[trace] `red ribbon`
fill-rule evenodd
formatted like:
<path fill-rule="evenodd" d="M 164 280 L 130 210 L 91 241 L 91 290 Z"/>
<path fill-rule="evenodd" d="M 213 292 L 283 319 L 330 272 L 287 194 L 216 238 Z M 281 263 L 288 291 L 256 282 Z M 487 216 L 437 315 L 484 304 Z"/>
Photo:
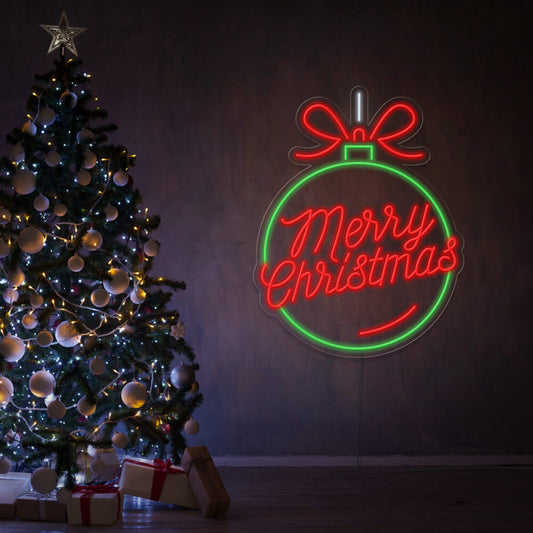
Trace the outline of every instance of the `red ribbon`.
<path fill-rule="evenodd" d="M 158 458 L 154 459 L 152 463 L 139 461 L 127 458 L 122 461 L 146 467 L 153 468 L 154 470 L 150 500 L 159 501 L 160 499 L 164 484 L 167 474 L 187 475 L 184 470 L 173 465 L 170 460 L 164 461 Z"/>
<path fill-rule="evenodd" d="M 392 156 L 405 162 L 416 163 L 421 163 L 428 159 L 427 149 L 419 147 L 413 148 L 401 146 L 401 143 L 412 137 L 420 128 L 422 121 L 421 114 L 412 102 L 402 99 L 395 99 L 388 102 L 375 116 L 369 125 L 359 124 L 350 126 L 332 104 L 322 99 L 311 99 L 298 110 L 298 122 L 303 132 L 320 142 L 317 146 L 306 148 L 298 147 L 292 150 L 291 155 L 296 162 L 307 162 L 324 157 L 330 154 L 344 142 L 361 143 L 373 142 Z M 404 125 L 390 131 L 386 132 L 386 127 L 392 118 L 401 115 L 407 115 L 407 121 Z M 328 121 L 332 127 L 332 133 L 313 123 L 312 116 L 318 116 Z"/>
<path fill-rule="evenodd" d="M 119 488 L 117 485 L 111 484 L 103 484 L 99 485 L 89 485 L 85 486 L 77 485 L 72 489 L 72 494 L 81 493 L 80 504 L 82 521 L 83 525 L 91 525 L 91 517 L 90 504 L 92 496 L 96 494 L 113 493 L 117 493 L 119 497 L 117 508 L 117 521 L 120 517 L 120 510 L 121 506 Z"/>

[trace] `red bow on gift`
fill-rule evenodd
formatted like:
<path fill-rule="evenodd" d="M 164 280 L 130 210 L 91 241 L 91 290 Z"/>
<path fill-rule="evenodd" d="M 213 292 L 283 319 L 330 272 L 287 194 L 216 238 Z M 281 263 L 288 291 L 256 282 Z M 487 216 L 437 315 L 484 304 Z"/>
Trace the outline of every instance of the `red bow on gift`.
<path fill-rule="evenodd" d="M 304 134 L 320 143 L 310 148 L 296 147 L 291 152 L 291 157 L 296 163 L 308 162 L 325 157 L 331 153 L 345 142 L 358 143 L 373 142 L 390 155 L 407 163 L 418 164 L 425 162 L 428 158 L 428 150 L 422 147 L 413 148 L 402 146 L 402 143 L 412 137 L 419 129 L 422 123 L 421 113 L 413 103 L 405 99 L 398 98 L 390 101 L 382 107 L 374 117 L 369 125 L 358 123 L 351 126 L 329 101 L 319 98 L 314 98 L 304 103 L 300 108 L 297 115 L 297 121 Z M 407 121 L 401 126 L 389 132 L 391 119 L 395 121 L 402 116 L 407 116 Z M 331 126 L 327 131 L 312 120 L 317 117 L 327 121 Z"/>
<path fill-rule="evenodd" d="M 81 493 L 82 495 L 80 499 L 80 505 L 82 521 L 83 525 L 90 525 L 91 521 L 90 502 L 93 495 L 107 493 L 118 493 L 120 499 L 119 486 L 112 484 L 103 484 L 99 485 L 88 485 L 84 486 L 80 485 L 75 485 L 72 490 L 72 494 Z M 117 507 L 117 521 L 120 517 L 120 510 L 121 506 L 119 500 Z"/>

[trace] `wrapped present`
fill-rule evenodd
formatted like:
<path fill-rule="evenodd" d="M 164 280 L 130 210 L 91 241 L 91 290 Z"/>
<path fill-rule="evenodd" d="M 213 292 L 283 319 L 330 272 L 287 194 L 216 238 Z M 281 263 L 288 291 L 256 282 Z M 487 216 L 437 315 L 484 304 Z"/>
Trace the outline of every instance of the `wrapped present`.
<path fill-rule="evenodd" d="M 101 485 L 76 485 L 72 491 L 72 499 L 67 505 L 67 511 L 68 523 L 71 525 L 112 525 L 120 519 L 122 513 L 123 497 L 121 490 L 116 484 L 103 484 Z"/>
<path fill-rule="evenodd" d="M 118 476 L 120 468 L 120 464 L 116 452 L 114 448 L 99 449 L 89 445 L 87 452 L 91 456 L 90 467 L 92 474 L 92 481 L 101 482 L 111 481 L 115 480 Z"/>
<path fill-rule="evenodd" d="M 90 483 L 92 479 L 93 474 L 90 467 L 92 459 L 86 450 L 80 450 L 77 454 L 76 460 L 76 464 L 78 471 L 76 475 L 76 482 L 81 485 Z"/>
<path fill-rule="evenodd" d="M 223 517 L 227 510 L 231 501 L 226 489 L 207 448 L 203 446 L 186 448 L 182 460 L 182 465 L 187 473 L 192 488 L 204 517 L 211 518 L 219 518 Z"/>
<path fill-rule="evenodd" d="M 18 497 L 16 501 L 16 518 L 21 520 L 42 521 L 63 522 L 67 522 L 67 516 L 66 505 L 58 501 L 55 495 L 44 495 L 34 492 L 29 492 Z"/>
<path fill-rule="evenodd" d="M 190 485 L 188 478 L 184 470 L 171 464 L 170 461 L 163 461 L 159 459 L 151 460 L 129 457 L 125 457 L 122 463 L 119 481 L 119 485 L 125 494 L 195 509 L 199 508 L 198 503 Z"/>
<path fill-rule="evenodd" d="M 0 519 L 14 519 L 16 515 L 16 501 L 19 496 L 29 491 L 30 485 L 30 474 L 22 473 L 9 473 L 7 474 L 0 475 Z"/>

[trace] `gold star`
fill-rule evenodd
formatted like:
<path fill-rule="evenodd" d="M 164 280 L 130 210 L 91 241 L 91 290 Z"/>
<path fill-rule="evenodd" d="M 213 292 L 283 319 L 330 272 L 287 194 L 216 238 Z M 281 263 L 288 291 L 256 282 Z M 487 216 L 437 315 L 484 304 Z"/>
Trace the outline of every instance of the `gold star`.
<path fill-rule="evenodd" d="M 69 27 L 68 18 L 63 10 L 58 25 L 40 25 L 44 30 L 52 36 L 52 40 L 49 47 L 48 52 L 49 53 L 64 45 L 72 53 L 77 56 L 77 52 L 74 41 L 73 39 L 88 28 L 79 28 Z"/>

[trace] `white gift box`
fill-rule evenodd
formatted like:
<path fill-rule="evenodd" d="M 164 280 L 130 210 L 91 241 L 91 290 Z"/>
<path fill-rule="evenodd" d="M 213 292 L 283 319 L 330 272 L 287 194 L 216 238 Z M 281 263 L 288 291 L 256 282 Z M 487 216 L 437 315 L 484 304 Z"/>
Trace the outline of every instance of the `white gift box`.
<path fill-rule="evenodd" d="M 16 501 L 18 497 L 30 490 L 30 473 L 9 473 L 0 475 L 0 518 L 5 519 L 14 519 L 15 517 Z"/>
<path fill-rule="evenodd" d="M 120 518 L 122 513 L 123 497 L 122 493 L 118 487 L 114 486 L 115 492 L 98 492 L 98 487 L 88 485 L 80 488 L 84 492 L 76 492 L 75 488 L 72 495 L 72 499 L 67 505 L 67 509 L 68 523 L 72 525 L 112 525 Z M 96 492 L 89 492 L 92 490 Z"/>
<path fill-rule="evenodd" d="M 198 503 L 190 484 L 186 472 L 181 468 L 157 460 L 153 461 L 141 458 L 125 457 L 122 464 L 119 482 L 119 486 L 125 494 L 132 495 L 194 509 L 199 509 Z"/>

